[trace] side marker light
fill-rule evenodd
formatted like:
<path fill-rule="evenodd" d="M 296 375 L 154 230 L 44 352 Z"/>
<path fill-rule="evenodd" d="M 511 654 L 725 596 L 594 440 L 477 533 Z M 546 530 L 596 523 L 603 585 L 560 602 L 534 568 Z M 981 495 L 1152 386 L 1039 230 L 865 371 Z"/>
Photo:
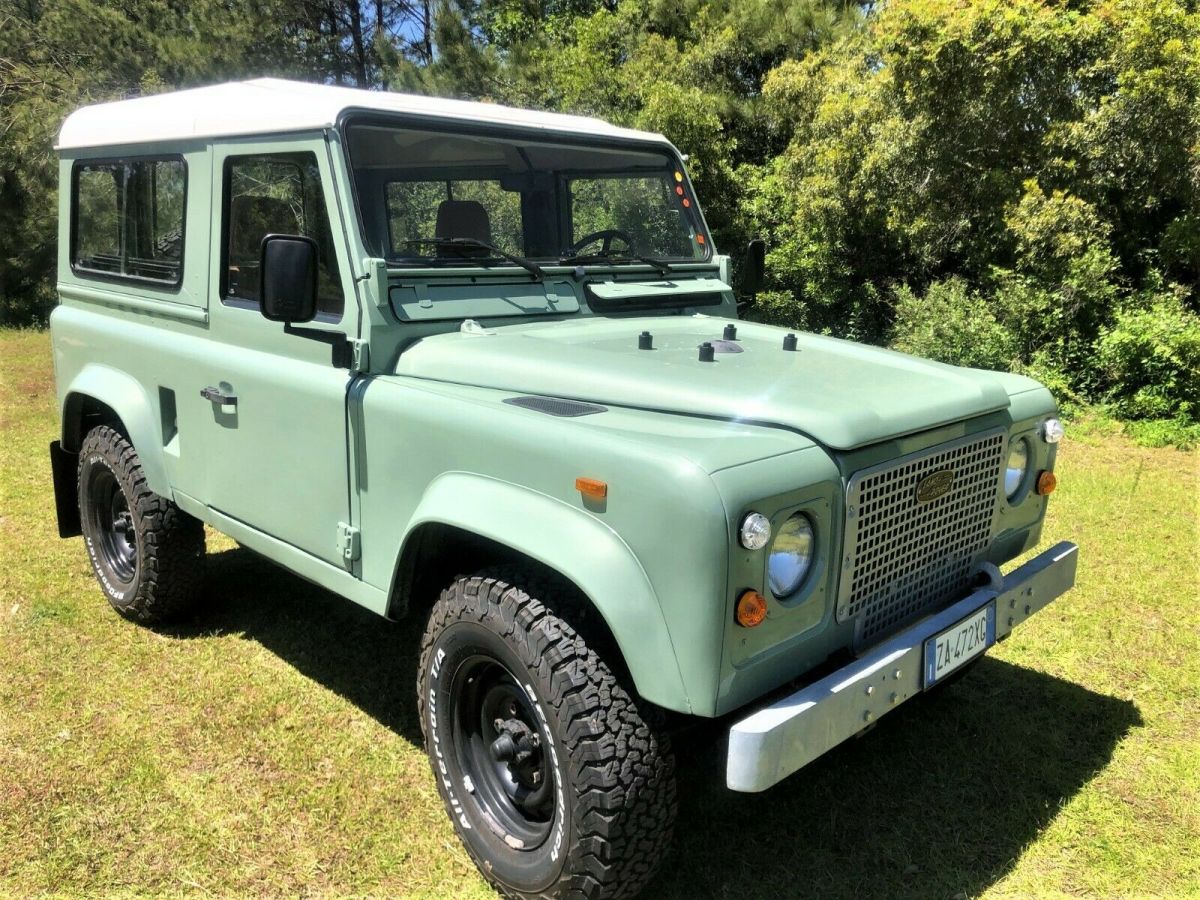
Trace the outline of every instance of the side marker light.
<path fill-rule="evenodd" d="M 1035 487 L 1035 493 L 1042 496 L 1048 495 L 1056 489 L 1057 483 L 1056 477 L 1052 471 L 1043 471 L 1038 476 Z"/>
<path fill-rule="evenodd" d="M 767 615 L 767 606 L 765 598 L 755 590 L 747 590 L 741 594 L 737 602 L 736 611 L 736 620 L 739 625 L 749 628 L 760 625 L 765 619 Z"/>
<path fill-rule="evenodd" d="M 601 480 L 582 477 L 578 477 L 575 481 L 575 487 L 583 496 L 595 499 L 605 499 L 607 495 L 607 483 Z"/>

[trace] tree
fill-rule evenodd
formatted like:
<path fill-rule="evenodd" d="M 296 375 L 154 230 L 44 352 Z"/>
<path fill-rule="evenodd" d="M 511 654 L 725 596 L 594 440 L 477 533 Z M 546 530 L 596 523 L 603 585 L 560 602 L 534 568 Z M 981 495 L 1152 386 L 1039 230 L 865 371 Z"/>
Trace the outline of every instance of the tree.
<path fill-rule="evenodd" d="M 382 0 L 363 3 L 332 0 L 268 0 L 250 5 L 218 0 L 126 0 L 119 7 L 95 0 L 5 0 L 0 14 L 0 323 L 44 320 L 52 305 L 57 226 L 57 162 L 52 147 L 59 124 L 72 109 L 85 104 L 242 77 L 274 75 L 371 87 L 381 85 L 386 67 L 402 56 L 428 53 L 428 3 Z"/>

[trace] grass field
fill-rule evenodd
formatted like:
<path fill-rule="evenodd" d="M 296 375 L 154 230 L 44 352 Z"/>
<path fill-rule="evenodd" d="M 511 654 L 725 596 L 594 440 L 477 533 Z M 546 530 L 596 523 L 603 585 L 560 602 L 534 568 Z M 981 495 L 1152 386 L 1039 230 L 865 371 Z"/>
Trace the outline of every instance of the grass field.
<path fill-rule="evenodd" d="M 81 542 L 56 537 L 46 448 L 56 429 L 48 335 L 34 332 L 0 333 L 0 895 L 59 893 L 333 894 L 489 897 L 445 818 L 419 742 L 412 695 L 415 625 L 386 623 L 212 536 L 208 606 L 193 622 L 158 632 L 131 625 L 110 611 L 94 584 Z M 1200 894 L 1200 551 L 1197 532 L 1200 454 L 1135 447 L 1114 428 L 1076 426 L 1063 447 L 1047 538 L 1072 538 L 1082 546 L 1078 588 L 1024 626 L 956 686 L 905 706 L 875 728 L 764 795 L 734 795 L 722 788 L 723 750 L 717 741 L 689 740 L 680 757 L 681 810 L 676 846 L 647 897 L 748 897 L 1195 896 Z"/>

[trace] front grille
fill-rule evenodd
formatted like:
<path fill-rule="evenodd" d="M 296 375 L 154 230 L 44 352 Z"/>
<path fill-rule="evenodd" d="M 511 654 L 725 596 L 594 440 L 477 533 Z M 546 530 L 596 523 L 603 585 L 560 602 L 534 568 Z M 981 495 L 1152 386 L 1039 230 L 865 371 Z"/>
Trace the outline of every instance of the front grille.
<path fill-rule="evenodd" d="M 837 614 L 839 622 L 862 616 L 856 630 L 859 647 L 954 597 L 968 586 L 973 568 L 992 540 L 1006 443 L 1004 431 L 976 435 L 853 474 L 847 487 L 847 527 Z"/>

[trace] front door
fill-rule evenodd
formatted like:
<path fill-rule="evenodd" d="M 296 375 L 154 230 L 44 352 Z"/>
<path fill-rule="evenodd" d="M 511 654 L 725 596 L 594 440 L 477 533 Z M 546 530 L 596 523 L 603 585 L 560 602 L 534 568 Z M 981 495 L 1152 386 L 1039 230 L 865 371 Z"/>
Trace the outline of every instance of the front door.
<path fill-rule="evenodd" d="M 221 226 L 213 242 L 215 299 L 210 303 L 212 344 L 194 377 L 198 399 L 209 406 L 205 467 L 208 485 L 204 502 L 217 511 L 333 564 L 342 565 L 337 539 L 339 522 L 349 522 L 346 407 L 349 372 L 332 364 L 331 344 L 285 331 L 283 324 L 266 320 L 259 312 L 259 244 L 265 234 L 297 234 L 313 238 L 319 245 L 319 314 L 303 327 L 344 336 L 357 320 L 345 246 L 331 227 L 331 176 L 322 141 L 296 139 L 216 151 L 213 208 L 221 210 Z"/>

